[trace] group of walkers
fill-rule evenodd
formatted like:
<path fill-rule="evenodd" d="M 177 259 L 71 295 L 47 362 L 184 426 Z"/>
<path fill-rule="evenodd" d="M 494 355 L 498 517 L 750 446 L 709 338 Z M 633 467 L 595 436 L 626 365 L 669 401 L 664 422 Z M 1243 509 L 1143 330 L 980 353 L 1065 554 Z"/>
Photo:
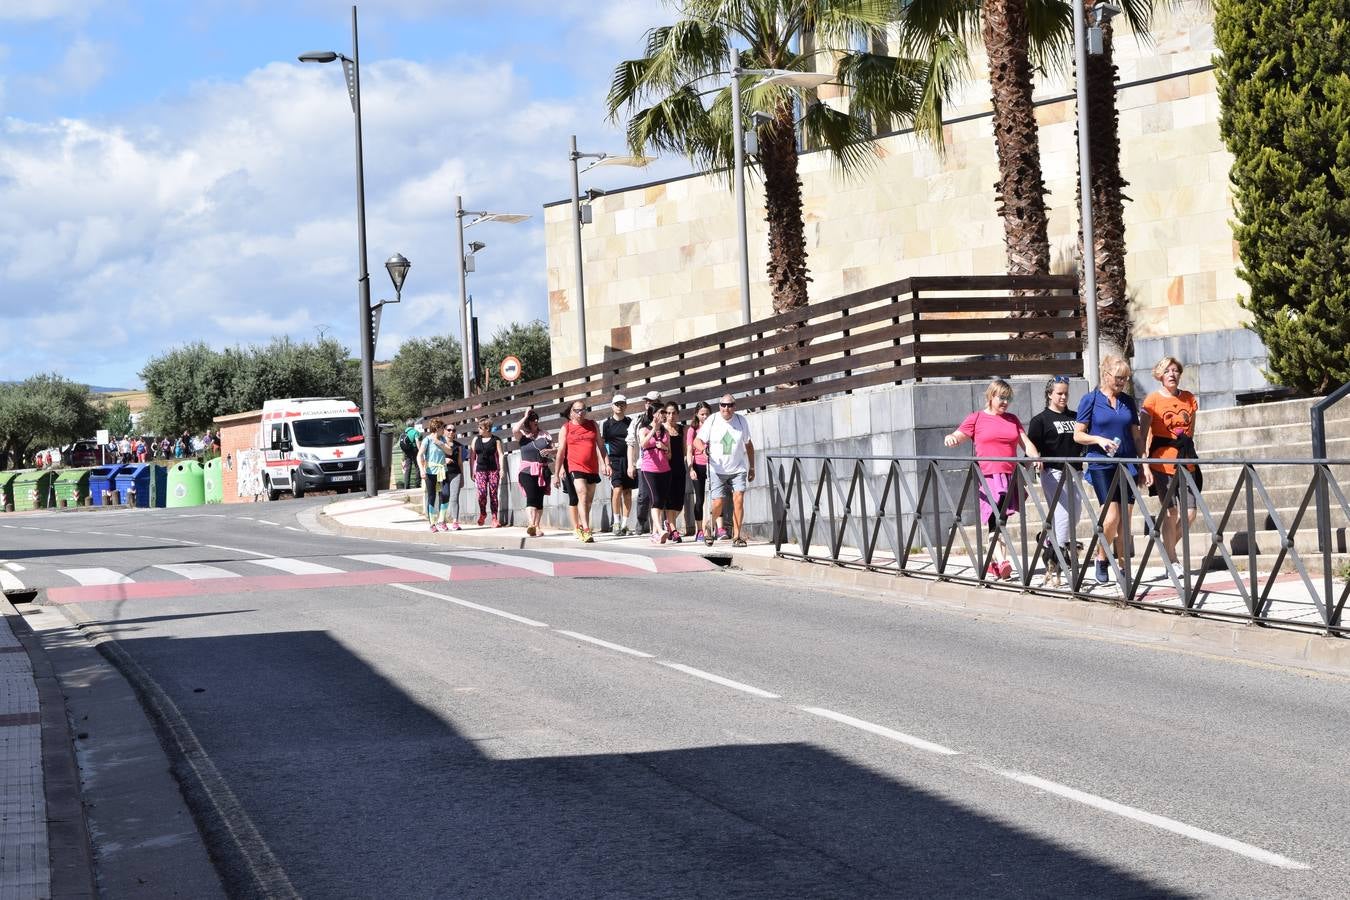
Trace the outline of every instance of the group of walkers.
<path fill-rule="evenodd" d="M 1045 386 L 1045 407 L 1026 425 L 1006 410 L 1014 392 L 1003 379 L 994 379 L 986 390 L 986 407 L 970 414 L 943 441 L 948 448 L 972 440 L 983 482 L 979 490 L 980 517 L 997 536 L 986 575 L 1002 580 L 1012 577 L 1012 564 L 1002 535 L 1008 518 L 1022 507 L 1014 473 L 1019 447 L 1034 460 L 1054 525 L 1043 534 L 1048 579 L 1059 579 L 1058 559 L 1075 555 L 1074 535 L 1080 514 L 1079 492 L 1069 480 L 1080 472 L 1104 511 L 1101 525 L 1104 538 L 1097 547 L 1093 578 L 1100 584 L 1111 583 L 1108 545 L 1123 570 L 1128 515 L 1122 515 L 1121 504 L 1132 505 L 1136 495 L 1121 478 L 1161 499 L 1159 528 L 1164 562 L 1174 578 L 1184 574 L 1176 549 L 1182 530 L 1179 501 L 1182 485 L 1173 485 L 1178 463 L 1186 468 L 1197 491 L 1203 488 L 1203 476 L 1198 465 L 1177 462 L 1197 458 L 1194 439 L 1198 402 L 1193 394 L 1178 387 L 1184 364 L 1166 355 L 1152 370 L 1160 386 L 1139 405 L 1128 391 L 1133 374 L 1127 362 L 1116 355 L 1103 359 L 1098 386 L 1080 398 L 1075 411 L 1070 411 L 1069 379 L 1063 375 L 1050 379 Z M 1194 520 L 1195 504 L 1189 503 L 1186 527 Z M 1117 460 L 1148 459 L 1147 465 Z"/>
<path fill-rule="evenodd" d="M 427 518 L 432 531 L 460 530 L 459 490 L 465 464 L 476 486 L 480 524 L 501 525 L 497 496 L 508 450 L 520 452 L 518 481 L 526 512 L 526 536 L 541 535 L 544 500 L 555 488 L 565 491 L 573 534 L 582 543 L 593 543 L 592 511 L 596 489 L 604 477 L 609 480 L 614 536 L 648 533 L 651 543 L 681 542 L 684 531 L 693 530 L 695 540 L 711 545 L 730 536 L 734 546 L 743 547 L 744 492 L 754 477 L 754 448 L 746 418 L 736 411 L 736 399 L 728 394 L 719 400 L 716 414 L 709 403 L 698 403 L 691 422 L 682 422 L 679 404 L 664 401 L 655 389 L 646 393 L 643 414 L 630 417 L 626 395 L 613 395 L 610 415 L 600 422 L 591 419 L 585 402 L 573 401 L 564 408 L 564 423 L 555 436 L 540 428 L 538 412 L 531 406 L 512 427 L 510 448 L 491 431 L 491 418 L 479 417 L 477 434 L 465 445 L 460 444 L 443 419 L 432 419 L 423 434 L 411 422 L 402 442 L 416 445 L 415 462 L 423 478 Z M 692 519 L 680 527 L 689 493 L 693 497 Z M 705 520 L 705 496 L 710 505 Z"/>
<path fill-rule="evenodd" d="M 200 435 L 192 435 L 186 430 L 175 440 L 165 436 L 157 439 L 153 437 L 125 435 L 120 439 L 110 439 L 104 449 L 109 462 L 132 463 L 143 463 L 158 459 L 180 459 L 205 454 L 220 452 L 220 435 L 209 430 Z"/>

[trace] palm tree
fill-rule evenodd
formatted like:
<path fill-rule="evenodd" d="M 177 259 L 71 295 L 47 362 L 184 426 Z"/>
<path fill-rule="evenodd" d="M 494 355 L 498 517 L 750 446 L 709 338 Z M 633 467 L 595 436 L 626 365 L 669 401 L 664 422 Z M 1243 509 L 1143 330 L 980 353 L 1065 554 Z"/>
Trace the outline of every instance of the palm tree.
<path fill-rule="evenodd" d="M 627 116 L 627 139 L 634 154 L 651 149 L 682 154 L 705 170 L 724 170 L 729 178 L 733 157 L 733 128 L 744 125 L 731 122 L 731 86 L 708 86 L 709 80 L 724 78 L 733 43 L 744 47 L 737 55 L 741 68 L 815 71 L 816 56 L 835 62 L 835 79 L 849 91 L 847 112 L 817 101 L 800 106 L 790 91 L 752 75 L 741 77 L 743 114 L 764 113 L 769 121 L 757 129 L 769 238 L 768 273 L 775 313 L 807 304 L 809 279 L 798 166 L 798 127 L 805 143 L 828 150 L 842 173 L 858 172 L 876 159 L 866 142 L 874 136 L 871 122 L 897 120 L 910 123 L 927 136 L 940 141 L 942 102 L 961 64 L 960 45 L 939 29 L 914 46 L 922 55 L 889 55 L 855 48 L 872 47 L 898 15 L 897 0 L 684 0 L 677 22 L 648 31 L 643 56 L 617 65 L 607 101 L 611 121 Z"/>

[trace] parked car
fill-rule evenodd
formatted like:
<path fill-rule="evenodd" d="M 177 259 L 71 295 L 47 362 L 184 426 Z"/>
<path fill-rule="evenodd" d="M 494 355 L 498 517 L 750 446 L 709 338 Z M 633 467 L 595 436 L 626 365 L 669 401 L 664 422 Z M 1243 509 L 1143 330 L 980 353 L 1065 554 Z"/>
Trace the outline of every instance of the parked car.
<path fill-rule="evenodd" d="M 98 466 L 101 462 L 99 444 L 93 440 L 79 440 L 61 450 L 63 463 L 68 466 L 79 468 Z"/>

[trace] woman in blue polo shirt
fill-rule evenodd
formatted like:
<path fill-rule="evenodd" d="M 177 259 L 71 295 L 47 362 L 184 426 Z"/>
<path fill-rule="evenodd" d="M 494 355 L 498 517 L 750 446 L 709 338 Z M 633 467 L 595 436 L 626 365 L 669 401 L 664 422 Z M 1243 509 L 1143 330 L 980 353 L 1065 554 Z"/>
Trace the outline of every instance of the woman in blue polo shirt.
<path fill-rule="evenodd" d="M 1121 531 L 1120 495 L 1123 490 L 1128 504 L 1133 504 L 1133 496 L 1125 485 L 1118 484 L 1115 491 L 1110 490 L 1119 468 L 1121 477 L 1136 480 L 1142 476 L 1144 486 L 1152 483 L 1150 467 L 1112 461 L 1111 457 L 1128 459 L 1141 457 L 1147 426 L 1133 397 L 1125 391 L 1130 386 L 1131 368 L 1122 358 L 1112 355 L 1102 360 L 1099 386 L 1081 399 L 1078 406 L 1074 436 L 1075 442 L 1088 448 L 1084 454 L 1087 462 L 1085 478 L 1092 487 L 1097 498 L 1107 509 L 1102 525 L 1106 540 L 1112 544 L 1118 560 L 1122 558 L 1124 549 Z M 1105 547 L 1103 541 L 1097 548 L 1095 580 L 1102 585 L 1111 582 Z"/>

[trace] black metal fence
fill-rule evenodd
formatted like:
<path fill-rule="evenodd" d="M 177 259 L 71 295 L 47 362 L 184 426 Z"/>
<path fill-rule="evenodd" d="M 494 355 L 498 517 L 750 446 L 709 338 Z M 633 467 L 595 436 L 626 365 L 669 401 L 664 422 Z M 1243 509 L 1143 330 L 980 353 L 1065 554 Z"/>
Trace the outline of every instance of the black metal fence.
<path fill-rule="evenodd" d="M 1158 496 L 1152 496 L 1130 476 L 1128 466 L 1146 464 L 1146 459 L 1109 459 L 1106 502 L 1071 468 L 1071 477 L 1042 479 L 1042 465 L 1083 460 L 970 457 L 830 457 L 769 454 L 768 459 L 773 541 L 779 556 L 898 574 L 1013 588 L 1044 593 L 1343 634 L 1342 614 L 1350 589 L 1347 535 L 1350 530 L 1350 505 L 1338 479 L 1350 472 L 1350 460 L 1304 459 L 1203 459 L 1200 463 L 1203 482 L 1183 465 Z M 979 496 L 997 498 L 981 462 L 1012 463 L 1008 489 L 992 514 L 982 519 Z M 1063 544 L 1054 539 L 1056 509 L 1077 519 Z M 1168 558 L 1162 527 L 1170 517 L 1179 532 L 1173 560 Z M 1105 583 L 1097 581 L 1098 556 L 1105 556 Z M 1007 560 L 1008 575 L 1000 575 L 995 560 Z"/>

